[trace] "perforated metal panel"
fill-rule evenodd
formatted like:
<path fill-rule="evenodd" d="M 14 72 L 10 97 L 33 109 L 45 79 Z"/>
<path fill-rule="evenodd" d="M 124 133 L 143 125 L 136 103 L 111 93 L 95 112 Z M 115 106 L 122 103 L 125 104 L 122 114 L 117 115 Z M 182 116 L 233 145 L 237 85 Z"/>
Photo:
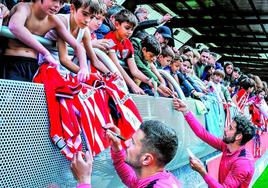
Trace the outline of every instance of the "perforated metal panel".
<path fill-rule="evenodd" d="M 0 180 L 0 187 L 46 187 L 54 185 L 60 185 L 64 187 L 76 186 L 76 183 L 69 170 L 69 163 L 50 142 L 48 125 L 49 127 L 48 115 L 43 86 L 31 83 L 25 83 L 13 81 L 0 80 L 0 144 L 0 169 L 1 173 Z"/>
<path fill-rule="evenodd" d="M 51 142 L 49 136 L 49 124 L 47 108 L 43 85 L 31 83 L 4 80 L 0 80 L 0 188 L 5 187 L 31 187 L 35 188 L 42 187 L 56 187 L 71 188 L 76 186 L 76 182 L 70 171 L 70 164 L 55 146 Z M 172 99 L 164 98 L 155 98 L 147 96 L 142 96 L 132 95 L 144 120 L 149 119 L 158 119 L 172 127 L 177 131 L 179 139 L 179 147 L 177 154 L 172 162 L 168 164 L 167 168 L 174 171 L 176 175 L 180 178 L 183 172 L 174 170 L 188 163 L 188 155 L 184 152 L 185 148 L 195 144 L 195 148 L 192 148 L 195 154 L 200 157 L 206 155 L 212 151 L 208 146 L 203 144 L 199 139 L 197 139 L 186 125 L 182 115 L 176 112 L 172 108 Z M 121 182 L 114 169 L 112 164 L 109 149 L 94 158 L 92 181 L 92 187 L 101 188 L 116 188 L 125 187 Z M 194 109 L 194 103 L 189 105 Z"/>

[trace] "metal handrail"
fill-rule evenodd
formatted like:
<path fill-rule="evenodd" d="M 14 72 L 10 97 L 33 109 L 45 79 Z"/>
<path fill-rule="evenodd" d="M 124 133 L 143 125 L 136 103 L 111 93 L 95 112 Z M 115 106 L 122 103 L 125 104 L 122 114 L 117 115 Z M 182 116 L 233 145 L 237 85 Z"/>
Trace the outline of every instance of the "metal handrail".
<path fill-rule="evenodd" d="M 161 69 L 158 69 L 158 70 L 163 77 L 169 82 L 171 83 L 178 95 L 180 99 L 184 100 L 186 99 L 184 94 L 181 88 L 174 78 L 166 71 Z"/>

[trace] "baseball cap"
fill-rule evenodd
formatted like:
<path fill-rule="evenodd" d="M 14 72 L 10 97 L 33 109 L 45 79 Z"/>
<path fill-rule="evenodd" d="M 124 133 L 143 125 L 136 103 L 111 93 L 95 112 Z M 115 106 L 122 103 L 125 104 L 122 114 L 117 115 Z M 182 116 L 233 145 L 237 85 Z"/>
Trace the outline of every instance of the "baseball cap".
<path fill-rule="evenodd" d="M 168 39 L 172 39 L 171 31 L 169 27 L 165 26 L 161 26 L 157 28 L 156 32 L 160 33 L 163 37 Z"/>

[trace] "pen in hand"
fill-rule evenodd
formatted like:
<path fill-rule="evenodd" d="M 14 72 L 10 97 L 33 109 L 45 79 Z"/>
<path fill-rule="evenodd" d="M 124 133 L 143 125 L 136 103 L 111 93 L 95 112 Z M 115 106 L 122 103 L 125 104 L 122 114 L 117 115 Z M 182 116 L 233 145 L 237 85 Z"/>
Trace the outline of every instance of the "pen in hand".
<path fill-rule="evenodd" d="M 102 127 L 102 128 L 110 133 L 114 136 L 120 139 L 121 140 L 126 141 L 126 139 L 122 136 L 112 131 L 108 128 L 104 127 Z"/>

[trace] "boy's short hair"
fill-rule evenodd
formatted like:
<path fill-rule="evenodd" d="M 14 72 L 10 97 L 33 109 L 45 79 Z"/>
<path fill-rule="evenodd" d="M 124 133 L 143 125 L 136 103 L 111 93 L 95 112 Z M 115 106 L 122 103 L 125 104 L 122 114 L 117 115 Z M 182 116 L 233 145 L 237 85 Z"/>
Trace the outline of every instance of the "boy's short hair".
<path fill-rule="evenodd" d="M 251 87 L 254 87 L 255 85 L 255 81 L 253 79 L 249 78 L 246 78 L 242 80 L 240 84 L 241 87 L 246 90 Z"/>
<path fill-rule="evenodd" d="M 70 3 L 71 4 L 73 4 L 76 10 L 77 10 L 82 7 L 83 8 L 89 8 L 89 12 L 92 14 L 101 14 L 102 9 L 100 5 L 99 1 L 85 0 L 71 0 Z"/>
<path fill-rule="evenodd" d="M 210 55 L 215 59 L 217 59 L 217 54 L 214 52 L 210 52 Z"/>
<path fill-rule="evenodd" d="M 222 77 L 223 79 L 225 76 L 225 74 L 223 70 L 219 69 L 218 69 L 214 71 L 213 74 L 214 75 L 218 75 Z"/>
<path fill-rule="evenodd" d="M 191 60 L 188 56 L 184 55 L 181 55 L 182 61 L 184 62 L 185 61 L 189 61 L 192 66 L 192 64 Z"/>
<path fill-rule="evenodd" d="M 126 9 L 124 9 L 122 10 L 116 14 L 115 15 L 115 21 L 119 22 L 121 25 L 123 22 L 127 22 L 133 25 L 133 29 L 137 26 L 138 22 L 137 18 L 136 17 L 133 13 Z"/>
<path fill-rule="evenodd" d="M 238 67 L 234 67 L 233 70 L 233 72 L 238 72 L 240 75 L 240 68 Z"/>
<path fill-rule="evenodd" d="M 149 35 L 145 37 L 141 42 L 141 46 L 146 48 L 147 53 L 148 52 L 152 52 L 155 55 L 157 56 L 158 55 L 161 53 L 161 48 L 160 44 L 156 38 L 152 35 Z"/>
<path fill-rule="evenodd" d="M 180 55 L 175 53 L 175 55 L 172 61 L 173 62 L 179 61 L 182 62 L 183 61 Z"/>
<path fill-rule="evenodd" d="M 161 55 L 164 57 L 170 56 L 170 57 L 174 58 L 175 56 L 174 52 L 170 46 L 164 46 L 162 49 Z"/>
<path fill-rule="evenodd" d="M 187 46 L 183 46 L 181 49 L 182 54 L 185 54 L 190 51 L 191 53 L 193 50 L 194 49 L 190 46 L 186 45 Z"/>

